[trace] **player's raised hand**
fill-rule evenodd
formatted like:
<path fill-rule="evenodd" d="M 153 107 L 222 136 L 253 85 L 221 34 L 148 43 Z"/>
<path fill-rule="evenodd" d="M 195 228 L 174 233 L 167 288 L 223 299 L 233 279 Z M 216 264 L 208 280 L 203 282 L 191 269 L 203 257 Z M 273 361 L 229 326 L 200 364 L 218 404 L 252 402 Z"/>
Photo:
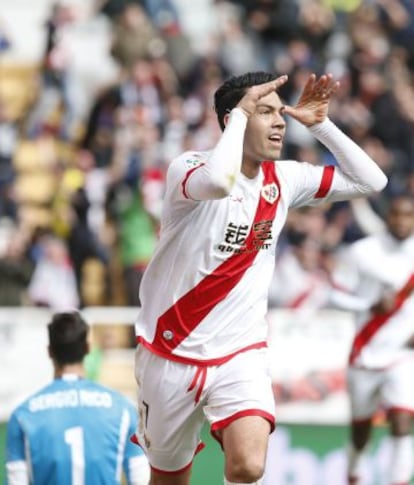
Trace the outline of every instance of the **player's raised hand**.
<path fill-rule="evenodd" d="M 288 77 L 287 75 L 283 75 L 269 82 L 262 84 L 254 86 L 248 89 L 243 97 L 238 104 L 237 107 L 243 110 L 244 113 L 249 117 L 255 112 L 258 101 L 262 98 L 273 92 L 277 91 L 279 87 L 286 83 Z"/>
<path fill-rule="evenodd" d="M 381 297 L 370 309 L 372 313 L 378 315 L 388 313 L 394 309 L 396 304 L 396 297 L 395 293 L 390 293 Z"/>
<path fill-rule="evenodd" d="M 334 81 L 331 74 L 326 74 L 317 79 L 315 74 L 311 74 L 308 79 L 296 106 L 285 106 L 284 112 L 292 117 L 306 126 L 311 126 L 322 121 L 327 117 L 330 98 L 339 89 L 339 82 Z"/>

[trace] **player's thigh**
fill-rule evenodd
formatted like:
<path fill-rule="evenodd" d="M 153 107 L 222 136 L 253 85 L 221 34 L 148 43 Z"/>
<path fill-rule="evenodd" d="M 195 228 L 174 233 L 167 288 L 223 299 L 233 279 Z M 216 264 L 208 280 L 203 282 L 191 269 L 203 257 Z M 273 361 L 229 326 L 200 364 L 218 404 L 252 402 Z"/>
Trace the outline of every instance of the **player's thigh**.
<path fill-rule="evenodd" d="M 138 403 L 140 418 L 136 434 L 139 442 L 148 456 L 152 469 L 161 472 L 176 472 L 184 469 L 190 465 L 195 454 L 200 446 L 200 435 L 202 426 L 205 420 L 201 405 L 195 405 L 193 393 L 188 392 L 189 385 L 194 377 L 197 367 L 184 365 L 158 357 L 141 346 L 137 351 L 135 372 L 138 386 Z"/>
<path fill-rule="evenodd" d="M 245 472 L 248 476 L 252 476 L 258 478 L 263 475 L 271 424 L 265 419 L 259 416 L 245 416 L 234 421 L 222 430 L 221 437 L 223 448 L 225 455 L 225 470 L 226 476 L 230 476 L 234 473 L 238 476 L 242 476 Z"/>
<path fill-rule="evenodd" d="M 404 360 L 385 371 L 384 372 L 384 383 L 381 392 L 381 398 L 385 408 L 388 410 L 398 410 L 410 413 L 414 413 L 414 387 L 413 383 L 414 369 L 414 360 Z"/>
<path fill-rule="evenodd" d="M 352 419 L 357 421 L 360 420 L 365 420 L 373 416 L 378 407 L 380 400 L 380 391 L 383 379 L 382 371 L 373 371 L 351 367 L 348 369 L 347 376 L 347 384 L 351 409 Z"/>
<path fill-rule="evenodd" d="M 191 469 L 188 469 L 178 474 L 168 474 L 157 472 L 151 469 L 151 478 L 150 485 L 190 485 Z"/>
<path fill-rule="evenodd" d="M 246 420 L 239 432 L 244 433 L 245 427 L 254 426 L 259 421 L 258 430 L 265 429 L 266 431 L 263 435 L 263 442 L 267 444 L 268 434 L 274 428 L 275 404 L 267 356 L 267 349 L 260 349 L 243 352 L 218 368 L 214 380 L 209 387 L 208 396 L 208 404 L 204 408 L 205 415 L 210 423 L 213 436 L 221 443 L 224 430 L 234 423 L 242 418 L 254 417 L 254 420 Z M 249 446 L 250 440 L 245 440 L 234 444 L 236 447 Z M 238 426 L 232 428 L 237 434 Z"/>

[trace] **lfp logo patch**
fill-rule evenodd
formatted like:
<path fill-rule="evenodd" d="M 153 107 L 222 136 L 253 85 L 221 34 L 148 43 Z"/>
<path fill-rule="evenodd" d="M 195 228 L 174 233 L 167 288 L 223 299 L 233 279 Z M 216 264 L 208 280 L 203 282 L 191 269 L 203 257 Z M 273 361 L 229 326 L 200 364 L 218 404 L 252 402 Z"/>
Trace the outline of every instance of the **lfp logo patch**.
<path fill-rule="evenodd" d="M 203 164 L 202 160 L 198 160 L 193 158 L 189 159 L 186 159 L 185 162 L 188 167 L 192 168 L 200 165 Z"/>

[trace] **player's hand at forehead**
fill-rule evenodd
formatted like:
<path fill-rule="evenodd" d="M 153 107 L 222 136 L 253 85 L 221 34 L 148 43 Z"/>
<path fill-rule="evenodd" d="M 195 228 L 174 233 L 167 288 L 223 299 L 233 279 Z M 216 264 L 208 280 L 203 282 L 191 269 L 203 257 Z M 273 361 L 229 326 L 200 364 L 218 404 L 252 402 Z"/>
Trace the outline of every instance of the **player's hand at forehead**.
<path fill-rule="evenodd" d="M 238 108 L 242 109 L 245 114 L 249 117 L 255 112 L 257 103 L 264 97 L 275 91 L 288 81 L 288 75 L 283 75 L 269 82 L 262 84 L 254 86 L 248 89 L 246 93 L 240 101 L 237 106 Z"/>
<path fill-rule="evenodd" d="M 331 74 L 324 74 L 317 79 L 316 74 L 311 74 L 308 79 L 297 103 L 294 107 L 286 105 L 284 112 L 292 117 L 306 126 L 311 126 L 322 121 L 327 117 L 330 98 L 339 88 L 339 82 L 334 80 Z"/>

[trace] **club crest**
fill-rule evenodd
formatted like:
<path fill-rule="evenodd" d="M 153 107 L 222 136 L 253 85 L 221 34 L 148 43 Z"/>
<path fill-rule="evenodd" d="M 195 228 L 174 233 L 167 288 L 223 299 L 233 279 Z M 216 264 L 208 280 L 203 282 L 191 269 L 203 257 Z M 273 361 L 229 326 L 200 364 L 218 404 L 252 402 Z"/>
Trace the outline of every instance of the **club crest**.
<path fill-rule="evenodd" d="M 274 183 L 264 185 L 261 191 L 261 194 L 264 199 L 271 204 L 273 204 L 276 200 L 278 196 L 279 191 L 277 185 Z"/>

